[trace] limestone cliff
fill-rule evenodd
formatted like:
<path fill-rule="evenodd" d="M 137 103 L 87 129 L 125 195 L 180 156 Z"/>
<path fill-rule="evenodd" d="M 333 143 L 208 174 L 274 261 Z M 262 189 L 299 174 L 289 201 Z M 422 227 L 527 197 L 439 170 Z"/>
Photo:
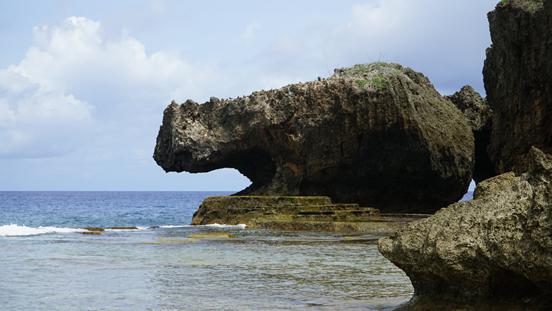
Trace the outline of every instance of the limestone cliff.
<path fill-rule="evenodd" d="M 494 11 L 489 14 L 492 45 L 488 51 L 484 69 L 484 78 L 488 101 L 493 111 L 492 132 L 489 150 L 491 158 L 499 173 L 508 172 L 518 163 L 533 145 L 547 152 L 552 152 L 552 4 L 552 0 L 509 0 L 500 2 Z"/>

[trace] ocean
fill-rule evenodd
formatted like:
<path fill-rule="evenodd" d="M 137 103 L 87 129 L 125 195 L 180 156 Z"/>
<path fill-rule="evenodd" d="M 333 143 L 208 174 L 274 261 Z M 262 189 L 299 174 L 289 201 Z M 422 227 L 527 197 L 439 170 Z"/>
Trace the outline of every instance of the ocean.
<path fill-rule="evenodd" d="M 238 226 L 189 226 L 194 211 L 206 196 L 228 194 L 220 192 L 0 192 L 0 305 L 2 310 L 302 310 L 390 310 L 410 299 L 413 289 L 405 274 L 379 254 L 377 247 L 378 236 L 254 230 Z M 85 227 L 137 227 L 132 230 L 111 229 L 97 235 L 82 234 Z"/>

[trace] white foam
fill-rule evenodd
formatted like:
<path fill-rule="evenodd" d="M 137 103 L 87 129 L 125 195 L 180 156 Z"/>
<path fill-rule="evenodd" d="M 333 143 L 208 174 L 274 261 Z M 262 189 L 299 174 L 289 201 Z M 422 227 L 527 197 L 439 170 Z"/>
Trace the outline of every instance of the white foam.
<path fill-rule="evenodd" d="M 206 227 L 222 228 L 233 229 L 244 229 L 246 228 L 246 224 L 230 225 L 222 224 L 218 224 L 217 223 L 213 224 L 203 225 Z"/>
<path fill-rule="evenodd" d="M 120 229 L 106 228 L 105 231 L 118 232 L 138 231 L 142 231 L 150 229 L 150 227 L 142 226 L 136 226 L 136 229 L 132 229 L 122 228 Z"/>
<path fill-rule="evenodd" d="M 177 228 L 186 228 L 193 227 L 193 225 L 162 225 L 158 227 L 160 228 L 164 228 L 168 229 Z"/>
<path fill-rule="evenodd" d="M 87 231 L 83 229 L 71 228 L 49 227 L 32 227 L 22 226 L 15 224 L 10 224 L 8 225 L 4 225 L 0 226 L 0 236 L 8 237 L 13 236 L 27 236 L 47 234 L 54 233 L 74 233 Z"/>

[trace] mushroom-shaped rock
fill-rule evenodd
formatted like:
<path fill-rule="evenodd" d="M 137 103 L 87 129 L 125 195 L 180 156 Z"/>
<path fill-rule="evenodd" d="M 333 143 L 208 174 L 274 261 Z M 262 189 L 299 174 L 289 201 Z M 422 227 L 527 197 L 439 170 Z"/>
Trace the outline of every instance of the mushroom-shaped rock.
<path fill-rule="evenodd" d="M 255 92 L 248 96 L 223 100 L 214 98 L 201 105 L 189 100 L 181 105 L 173 103 L 165 110 L 153 158 L 166 171 L 206 172 L 221 168 L 234 168 L 250 179 L 252 184 L 239 194 L 272 195 L 328 195 L 336 202 L 350 202 L 378 208 L 387 211 L 432 212 L 462 197 L 471 179 L 474 145 L 472 132 L 461 112 L 449 101 L 440 95 L 426 77 L 410 69 L 395 64 L 376 63 L 337 70 L 330 78 L 290 85 L 274 90 Z"/>

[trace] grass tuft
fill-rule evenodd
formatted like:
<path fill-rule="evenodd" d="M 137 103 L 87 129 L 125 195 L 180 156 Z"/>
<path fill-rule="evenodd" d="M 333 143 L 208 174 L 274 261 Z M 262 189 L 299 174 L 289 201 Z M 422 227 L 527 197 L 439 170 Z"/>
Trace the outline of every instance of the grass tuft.
<path fill-rule="evenodd" d="M 376 88 L 376 89 L 381 90 L 387 89 L 389 86 L 389 82 L 385 77 L 381 76 L 375 76 L 370 80 L 370 84 Z"/>

